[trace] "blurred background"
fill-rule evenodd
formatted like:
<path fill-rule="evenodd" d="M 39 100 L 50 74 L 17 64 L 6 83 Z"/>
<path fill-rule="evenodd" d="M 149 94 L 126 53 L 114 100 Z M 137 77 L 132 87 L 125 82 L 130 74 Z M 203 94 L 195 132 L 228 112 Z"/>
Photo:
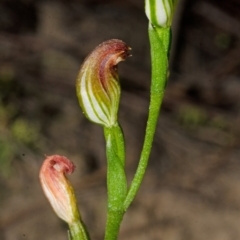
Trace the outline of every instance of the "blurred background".
<path fill-rule="evenodd" d="M 144 135 L 149 98 L 150 70 L 149 45 L 147 31 L 148 23 L 144 11 L 144 1 L 134 0 L 67 0 L 44 1 L 38 0 L 1 0 L 0 5 L 0 199 L 0 240 L 67 240 L 67 226 L 54 214 L 41 189 L 38 177 L 39 169 L 46 155 L 58 154 L 65 155 L 74 162 L 77 168 L 75 172 L 70 178 L 75 189 L 82 215 L 93 239 L 103 239 L 106 208 L 106 166 L 104 141 L 101 127 L 92 124 L 83 116 L 75 94 L 75 81 L 80 65 L 88 53 L 100 43 L 111 38 L 120 38 L 132 48 L 132 57 L 120 64 L 119 69 L 122 92 L 119 120 L 125 133 L 127 148 L 127 173 L 130 182 L 136 168 Z M 148 170 L 142 186 L 137 197 L 124 218 L 119 239 L 126 240 L 233 240 L 240 239 L 240 47 L 240 0 L 180 0 L 173 26 L 173 37 L 170 68 L 171 72 L 163 104 Z"/>

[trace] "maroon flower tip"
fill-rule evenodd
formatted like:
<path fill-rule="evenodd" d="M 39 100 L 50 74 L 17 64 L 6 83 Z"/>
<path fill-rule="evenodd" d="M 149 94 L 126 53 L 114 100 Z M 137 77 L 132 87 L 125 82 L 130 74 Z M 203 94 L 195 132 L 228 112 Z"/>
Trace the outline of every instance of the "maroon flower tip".
<path fill-rule="evenodd" d="M 57 155 L 53 155 L 51 156 L 47 156 L 47 157 L 44 162 L 43 167 L 44 168 L 51 168 L 57 171 L 65 174 L 69 174 L 73 173 L 75 169 L 75 165 L 67 158 L 64 156 Z"/>

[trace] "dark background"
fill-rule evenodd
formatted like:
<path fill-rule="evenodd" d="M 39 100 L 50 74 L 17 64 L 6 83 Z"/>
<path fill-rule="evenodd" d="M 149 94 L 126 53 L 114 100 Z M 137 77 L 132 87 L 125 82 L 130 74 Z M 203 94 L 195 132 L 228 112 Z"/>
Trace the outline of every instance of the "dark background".
<path fill-rule="evenodd" d="M 92 49 L 105 40 L 116 38 L 124 40 L 132 49 L 132 57 L 119 65 L 122 94 L 119 119 L 125 133 L 127 148 L 127 169 L 129 181 L 131 180 L 138 161 L 146 122 L 149 96 L 150 72 L 149 46 L 147 33 L 148 21 L 144 13 L 144 1 L 134 0 L 37 1 L 31 0 L 1 0 L 0 5 L 0 197 L 0 240 L 67 240 L 67 226 L 55 216 L 40 187 L 38 173 L 45 155 L 60 154 L 67 156 L 78 167 L 70 179 L 75 189 L 82 215 L 93 239 L 103 239 L 106 208 L 105 170 L 106 166 L 104 141 L 101 127 L 92 124 L 84 118 L 75 95 L 75 81 L 80 65 L 85 57 Z M 240 0 L 180 0 L 174 23 L 170 70 L 170 75 L 148 169 L 140 191 L 124 219 L 119 239 L 132 240 L 233 240 L 240 239 L 240 47 Z"/>

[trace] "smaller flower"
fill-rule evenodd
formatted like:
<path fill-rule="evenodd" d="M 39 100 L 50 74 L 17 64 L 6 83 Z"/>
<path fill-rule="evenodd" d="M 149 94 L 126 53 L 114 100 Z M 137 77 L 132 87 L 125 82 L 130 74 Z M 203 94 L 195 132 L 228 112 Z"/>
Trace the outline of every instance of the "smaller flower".
<path fill-rule="evenodd" d="M 107 127 L 110 127 L 115 125 L 117 121 L 117 117 L 120 95 L 120 87 L 117 69 L 117 64 L 122 61 L 129 55 L 127 51 L 131 49 L 122 41 L 117 39 L 113 39 L 104 42 L 94 49 L 85 60 L 81 67 L 77 78 L 76 87 L 79 103 L 84 113 L 89 120 Z"/>
<path fill-rule="evenodd" d="M 170 27 L 172 23 L 172 19 L 175 5 L 176 5 L 177 0 L 145 0 L 145 11 L 148 18 L 150 22 L 153 26 L 164 28 L 166 27 Z"/>
<path fill-rule="evenodd" d="M 57 155 L 53 155 L 47 157 L 44 161 L 40 171 L 40 176 L 39 174 L 41 184 L 44 192 L 55 212 L 58 216 L 60 218 L 69 224 L 73 223 L 80 220 L 80 215 L 78 210 L 75 196 L 74 191 L 70 183 L 64 174 L 70 174 L 74 172 L 75 166 L 70 160 L 63 156 Z"/>

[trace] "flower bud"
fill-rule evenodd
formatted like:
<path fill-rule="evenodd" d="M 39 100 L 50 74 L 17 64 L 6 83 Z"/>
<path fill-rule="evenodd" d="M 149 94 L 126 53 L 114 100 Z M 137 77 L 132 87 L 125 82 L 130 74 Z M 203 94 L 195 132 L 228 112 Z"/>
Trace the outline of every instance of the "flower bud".
<path fill-rule="evenodd" d="M 78 210 L 75 196 L 74 191 L 70 183 L 64 174 L 70 174 L 74 171 L 75 167 L 73 163 L 68 159 L 66 157 L 57 155 L 48 156 L 44 161 L 40 171 L 40 176 L 39 174 L 41 184 L 44 192 L 55 212 L 58 216 L 60 218 L 69 224 L 73 223 L 80 220 L 80 215 Z"/>
<path fill-rule="evenodd" d="M 172 19 L 174 10 L 174 5 L 175 7 L 176 0 L 145 0 L 145 11 L 148 18 L 150 22 L 153 26 L 164 28 L 166 27 L 170 27 L 172 23 Z"/>
<path fill-rule="evenodd" d="M 117 64 L 122 61 L 129 55 L 127 50 L 131 49 L 121 40 L 114 39 L 112 40 L 106 41 L 101 44 L 93 50 L 93 51 L 85 60 L 81 67 L 77 78 L 76 87 L 79 103 L 84 113 L 89 120 L 107 127 L 110 127 L 115 125 L 117 121 L 117 117 L 120 95 L 120 86 L 118 76 L 117 68 Z"/>

